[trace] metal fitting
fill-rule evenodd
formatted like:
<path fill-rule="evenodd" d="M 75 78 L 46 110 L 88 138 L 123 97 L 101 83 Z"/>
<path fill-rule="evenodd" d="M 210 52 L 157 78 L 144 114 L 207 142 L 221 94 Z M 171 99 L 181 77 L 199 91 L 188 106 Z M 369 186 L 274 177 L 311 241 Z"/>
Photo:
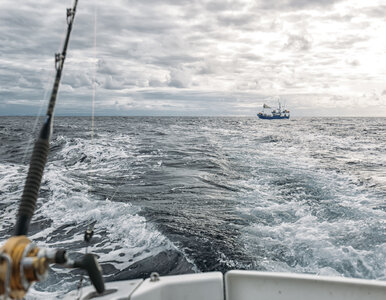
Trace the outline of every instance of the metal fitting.
<path fill-rule="evenodd" d="M 150 275 L 150 282 L 156 282 L 160 280 L 160 277 L 158 273 L 156 272 L 152 272 Z"/>

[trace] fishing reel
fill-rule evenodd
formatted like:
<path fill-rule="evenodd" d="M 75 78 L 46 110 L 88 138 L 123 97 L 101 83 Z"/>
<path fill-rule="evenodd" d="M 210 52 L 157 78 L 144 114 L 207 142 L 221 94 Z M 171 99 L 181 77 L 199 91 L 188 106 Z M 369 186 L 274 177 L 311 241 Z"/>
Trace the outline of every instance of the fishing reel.
<path fill-rule="evenodd" d="M 79 260 L 73 261 L 67 257 L 66 250 L 60 249 L 48 249 L 40 248 L 35 245 L 25 236 L 13 236 L 7 240 L 5 244 L 0 250 L 0 295 L 3 295 L 5 300 L 9 297 L 13 299 L 22 299 L 33 282 L 43 280 L 47 274 L 49 264 L 58 264 L 68 268 L 78 268 L 86 270 L 92 283 L 96 289 L 98 293 L 103 293 L 105 289 L 100 267 L 93 254 L 86 254 Z"/>

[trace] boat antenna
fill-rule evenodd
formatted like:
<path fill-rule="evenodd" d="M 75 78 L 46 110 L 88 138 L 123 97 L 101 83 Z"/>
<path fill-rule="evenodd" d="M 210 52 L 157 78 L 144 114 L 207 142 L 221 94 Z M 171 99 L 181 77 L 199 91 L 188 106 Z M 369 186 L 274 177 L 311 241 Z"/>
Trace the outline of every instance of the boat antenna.
<path fill-rule="evenodd" d="M 75 16 L 78 0 L 74 0 L 73 8 L 67 8 L 67 32 L 62 51 L 63 52 L 55 54 L 55 61 L 56 75 L 51 94 L 46 115 L 46 119 L 42 127 L 38 138 L 35 144 L 31 158 L 29 169 L 18 212 L 14 235 L 16 236 L 23 235 L 27 235 L 30 222 L 35 210 L 42 177 L 46 163 L 49 151 L 49 143 L 52 131 L 54 112 L 61 77 L 70 37 L 71 32 Z"/>

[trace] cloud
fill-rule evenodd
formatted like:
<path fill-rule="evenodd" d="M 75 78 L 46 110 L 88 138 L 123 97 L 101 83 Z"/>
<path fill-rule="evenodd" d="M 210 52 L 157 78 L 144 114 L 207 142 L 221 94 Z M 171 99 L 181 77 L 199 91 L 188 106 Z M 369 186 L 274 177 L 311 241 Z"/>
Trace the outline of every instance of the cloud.
<path fill-rule="evenodd" d="M 342 34 L 340 33 L 330 37 L 334 40 L 330 40 L 324 45 L 331 49 L 348 49 L 352 48 L 357 45 L 356 44 L 364 42 L 367 42 L 369 39 L 369 37 L 362 34 L 361 32 L 360 35 L 355 34 Z"/>
<path fill-rule="evenodd" d="M 310 36 L 308 34 L 300 35 L 294 35 L 290 34 L 288 37 L 287 42 L 284 46 L 283 49 L 287 49 L 295 51 L 306 51 L 310 50 L 312 44 L 312 40 Z"/>
<path fill-rule="evenodd" d="M 223 64 L 214 57 L 207 57 L 202 61 L 200 62 L 200 66 L 198 72 L 200 74 L 216 74 L 220 73 L 224 71 L 222 65 Z"/>
<path fill-rule="evenodd" d="M 74 72 L 70 75 L 72 76 L 67 76 L 64 78 L 63 79 L 63 84 L 65 84 L 69 85 L 73 88 L 86 87 L 91 87 L 92 85 L 92 78 L 90 75 L 83 72 Z"/>
<path fill-rule="evenodd" d="M 152 87 L 162 87 L 166 85 L 166 82 L 158 79 L 159 78 L 150 78 L 148 82 L 149 86 Z"/>
<path fill-rule="evenodd" d="M 360 11 L 370 17 L 377 18 L 384 20 L 386 19 L 386 5 L 376 5 L 376 6 L 368 8 L 366 8 Z"/>
<path fill-rule="evenodd" d="M 204 114 L 215 113 L 215 105 L 223 104 L 221 114 L 255 114 L 250 111 L 256 100 L 274 94 L 293 95 L 310 100 L 310 109 L 335 104 L 333 94 L 348 99 L 345 104 L 354 108 L 359 101 L 353 99 L 376 92 L 378 99 L 383 99 L 384 70 L 379 62 L 385 60 L 384 41 L 386 24 L 385 13 L 386 6 L 380 1 L 363 2 L 359 1 L 305 0 L 252 1 L 244 0 L 222 1 L 129 1 L 111 0 L 107 5 L 92 1 L 80 2 L 69 46 L 57 112 L 81 111 L 82 101 L 89 101 L 94 75 L 97 83 L 97 97 L 115 107 L 114 100 L 122 104 L 117 112 L 124 113 L 125 109 L 148 114 L 162 112 L 186 114 L 184 107 Z M 1 113 L 12 111 L 21 106 L 36 107 L 51 88 L 54 71 L 53 54 L 61 49 L 60 45 L 65 33 L 65 4 L 44 1 L 44 10 L 33 0 L 2 0 L 0 12 L 0 97 Z M 193 106 L 190 101 L 200 102 L 200 108 Z M 147 106 L 141 109 L 143 99 L 147 100 Z M 292 96 L 293 106 L 298 103 Z"/>
<path fill-rule="evenodd" d="M 171 87 L 182 88 L 188 88 L 192 81 L 192 77 L 189 71 L 187 70 L 177 69 L 175 69 L 170 72 L 170 77 L 168 85 Z"/>
<path fill-rule="evenodd" d="M 347 64 L 348 64 L 355 67 L 360 65 L 359 61 L 356 59 L 348 59 L 346 60 Z"/>
<path fill-rule="evenodd" d="M 327 8 L 333 5 L 342 1 L 343 0 L 284 0 L 270 1 L 260 0 L 258 3 L 258 7 L 263 9 L 276 10 L 293 10 L 317 8 Z"/>
<path fill-rule="evenodd" d="M 123 88 L 122 84 L 121 84 L 117 81 L 110 75 L 109 75 L 105 77 L 105 81 L 103 86 L 105 89 L 112 90 L 118 90 Z"/>
<path fill-rule="evenodd" d="M 99 59 L 97 63 L 97 69 L 98 73 L 103 74 L 112 75 L 116 75 L 120 74 L 120 67 L 116 64 L 110 61 L 106 61 L 108 60 L 104 58 L 100 59 Z"/>
<path fill-rule="evenodd" d="M 217 21 L 219 22 L 220 26 L 224 26 L 228 27 L 229 26 L 235 27 L 240 27 L 244 25 L 247 25 L 259 18 L 256 14 L 249 12 L 242 12 L 244 13 L 236 12 L 227 12 L 225 13 L 220 13 L 217 17 Z"/>

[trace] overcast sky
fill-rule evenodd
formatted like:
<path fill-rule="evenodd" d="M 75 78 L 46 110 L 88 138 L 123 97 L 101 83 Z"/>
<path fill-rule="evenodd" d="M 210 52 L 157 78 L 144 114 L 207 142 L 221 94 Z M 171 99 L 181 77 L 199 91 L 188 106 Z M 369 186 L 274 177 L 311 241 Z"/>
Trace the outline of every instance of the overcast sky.
<path fill-rule="evenodd" d="M 96 95 L 95 110 L 97 115 L 237 115 L 254 116 L 261 108 L 263 103 L 274 105 L 278 95 L 294 116 L 386 116 L 386 1 L 283 0 L 235 1 L 140 0 L 136 1 L 122 0 L 98 1 L 80 0 L 72 34 L 56 109 L 57 115 L 90 115 L 94 77 L 96 82 Z M 72 6 L 72 1 L 32 0 L 0 0 L 0 115 L 44 114 L 54 75 L 54 53 L 60 51 L 66 28 L 65 16 L 66 8 Z M 96 35 L 96 48 L 93 42 Z"/>

